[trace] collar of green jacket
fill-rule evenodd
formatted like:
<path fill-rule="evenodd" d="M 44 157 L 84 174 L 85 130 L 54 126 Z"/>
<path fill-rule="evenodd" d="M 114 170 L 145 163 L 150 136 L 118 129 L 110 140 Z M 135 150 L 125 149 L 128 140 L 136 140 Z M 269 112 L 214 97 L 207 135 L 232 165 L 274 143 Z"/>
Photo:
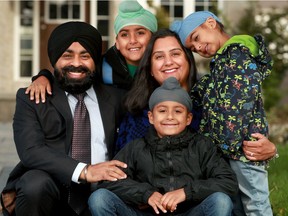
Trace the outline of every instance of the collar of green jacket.
<path fill-rule="evenodd" d="M 247 35 L 236 35 L 232 37 L 219 49 L 218 53 L 222 53 L 224 49 L 232 44 L 241 44 L 239 45 L 244 46 L 248 48 L 249 48 L 250 52 L 251 52 L 252 56 L 256 57 L 259 53 L 259 46 L 257 42 L 254 37 Z"/>

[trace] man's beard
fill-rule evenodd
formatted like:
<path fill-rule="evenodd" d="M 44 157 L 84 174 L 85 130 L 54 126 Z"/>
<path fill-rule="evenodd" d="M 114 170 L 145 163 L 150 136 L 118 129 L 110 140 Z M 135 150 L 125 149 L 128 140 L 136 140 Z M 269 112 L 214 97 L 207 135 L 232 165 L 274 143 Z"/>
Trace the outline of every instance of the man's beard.
<path fill-rule="evenodd" d="M 72 66 L 66 66 L 68 67 L 64 67 L 60 70 L 56 68 L 55 67 L 54 75 L 59 84 L 60 88 L 64 89 L 63 90 L 72 94 L 77 94 L 85 92 L 86 90 L 90 88 L 93 83 L 93 80 L 95 72 L 90 71 L 87 67 L 83 66 L 76 67 Z M 77 72 L 86 74 L 85 78 L 81 79 L 77 79 L 71 78 L 68 75 L 69 71 L 70 72 L 76 73 Z"/>

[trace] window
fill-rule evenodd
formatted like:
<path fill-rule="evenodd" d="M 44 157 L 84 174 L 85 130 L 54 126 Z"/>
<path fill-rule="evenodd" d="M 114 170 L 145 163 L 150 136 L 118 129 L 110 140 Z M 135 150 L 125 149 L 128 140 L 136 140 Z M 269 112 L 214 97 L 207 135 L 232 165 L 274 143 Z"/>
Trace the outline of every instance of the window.
<path fill-rule="evenodd" d="M 215 13 L 217 11 L 218 1 L 216 0 L 161 0 L 161 5 L 162 7 L 169 16 L 169 22 L 171 23 L 176 20 L 181 20 L 186 16 L 195 11 L 206 10 L 207 10 L 211 11 Z"/>
<path fill-rule="evenodd" d="M 29 77 L 32 75 L 33 67 L 32 69 L 33 61 L 33 1 L 21 1 L 20 4 L 20 77 Z"/>
<path fill-rule="evenodd" d="M 96 24 L 98 29 L 102 36 L 103 44 L 102 43 L 103 49 L 104 51 L 108 49 L 109 43 L 109 29 L 110 25 L 109 8 L 110 4 L 108 0 L 99 0 L 101 1 L 97 1 L 97 16 L 96 18 L 97 22 Z"/>
<path fill-rule="evenodd" d="M 81 5 L 85 3 L 85 1 L 76 0 L 70 1 L 72 0 L 63 0 L 59 1 L 55 0 L 53 1 L 46 1 L 45 4 L 45 8 L 46 22 L 52 22 L 50 23 L 60 22 L 58 23 L 63 22 L 71 20 L 83 20 L 83 13 L 80 9 L 85 8 Z"/>
<path fill-rule="evenodd" d="M 200 11 L 205 10 L 212 11 L 214 12 L 216 7 L 214 6 L 217 6 L 217 1 L 213 0 L 196 0 L 195 3 L 195 11 Z"/>
<path fill-rule="evenodd" d="M 172 22 L 173 20 L 182 19 L 184 15 L 183 12 L 183 0 L 161 0 L 161 5 L 163 9 L 164 7 L 165 12 L 169 15 L 169 22 Z"/>

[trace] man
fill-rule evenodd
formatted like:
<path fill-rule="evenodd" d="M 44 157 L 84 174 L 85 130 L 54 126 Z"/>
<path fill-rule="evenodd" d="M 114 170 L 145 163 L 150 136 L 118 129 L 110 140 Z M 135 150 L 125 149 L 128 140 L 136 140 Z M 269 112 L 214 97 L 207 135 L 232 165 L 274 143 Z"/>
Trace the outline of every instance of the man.
<path fill-rule="evenodd" d="M 46 103 L 36 105 L 25 93 L 25 89 L 21 89 L 17 92 L 16 107 L 13 125 L 15 143 L 19 157 L 21 161 L 10 174 L 7 185 L 2 194 L 1 198 L 4 208 L 4 214 L 29 215 L 90 215 L 87 205 L 88 196 L 91 192 L 91 184 L 104 180 L 113 181 L 127 177 L 120 167 L 124 169 L 127 165 L 117 160 L 109 161 L 113 156 L 116 131 L 122 112 L 120 104 L 124 91 L 100 84 L 97 79 L 96 69 L 101 57 L 102 43 L 101 36 L 97 29 L 84 22 L 68 22 L 56 27 L 50 36 L 48 43 L 48 55 L 54 71 L 53 95 L 49 96 Z M 88 130 L 81 126 L 77 126 L 80 120 L 73 123 L 73 115 L 76 119 L 77 100 L 75 96 L 80 93 L 86 93 L 84 100 L 86 106 L 83 110 L 88 110 Z M 82 135 L 88 133 L 88 153 L 89 159 L 85 162 L 74 153 L 76 148 L 83 152 L 84 146 L 73 147 L 77 141 L 83 141 L 84 138 L 74 137 L 76 135 Z M 17 195 L 14 203 L 13 195 Z"/>

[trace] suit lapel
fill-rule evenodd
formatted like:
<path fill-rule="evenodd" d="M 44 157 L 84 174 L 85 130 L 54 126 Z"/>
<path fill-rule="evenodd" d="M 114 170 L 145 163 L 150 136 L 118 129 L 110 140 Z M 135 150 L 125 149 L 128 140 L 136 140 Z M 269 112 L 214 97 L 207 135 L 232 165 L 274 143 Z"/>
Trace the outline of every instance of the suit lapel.
<path fill-rule="evenodd" d="M 111 99 L 109 94 L 101 84 L 97 83 L 98 84 L 93 86 L 96 94 L 99 106 L 101 116 L 103 123 L 104 130 L 105 136 L 105 141 L 107 146 L 109 157 L 111 158 L 113 154 L 112 150 L 113 148 L 115 136 L 115 107 L 111 103 Z M 54 81 L 53 90 L 53 97 L 51 98 L 51 102 L 63 117 L 66 123 L 66 130 L 67 136 L 65 144 L 65 149 L 68 154 L 71 146 L 72 141 L 73 125 L 73 119 L 70 107 L 68 101 L 67 97 L 64 91 L 57 86 Z"/>
<path fill-rule="evenodd" d="M 68 101 L 65 91 L 64 91 L 57 86 L 57 84 L 54 84 L 53 89 L 53 97 L 51 98 L 51 102 L 53 105 L 63 117 L 65 119 L 66 131 L 67 136 L 66 137 L 65 145 L 65 149 L 67 153 L 69 152 L 72 141 L 73 125 L 73 119 L 70 107 Z"/>

